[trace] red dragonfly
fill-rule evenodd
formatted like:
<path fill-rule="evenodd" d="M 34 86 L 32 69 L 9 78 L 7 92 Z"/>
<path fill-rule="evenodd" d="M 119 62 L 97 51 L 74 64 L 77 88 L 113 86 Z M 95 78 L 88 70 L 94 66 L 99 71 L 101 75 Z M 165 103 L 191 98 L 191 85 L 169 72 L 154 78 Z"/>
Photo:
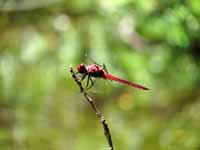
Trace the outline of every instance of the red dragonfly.
<path fill-rule="evenodd" d="M 92 78 L 92 77 L 97 78 L 101 78 L 110 80 L 119 82 L 120 83 L 126 84 L 135 88 L 141 89 L 144 90 L 149 90 L 149 88 L 143 86 L 126 80 L 120 78 L 112 75 L 107 72 L 105 65 L 104 64 L 102 68 L 100 65 L 95 64 L 87 65 L 83 64 L 79 64 L 77 67 L 78 73 L 82 75 L 81 79 L 84 80 L 86 76 L 88 77 L 87 80 L 87 86 L 86 84 L 87 89 L 91 88 L 94 84 L 94 82 Z M 91 84 L 89 87 L 89 82 L 91 82 Z"/>

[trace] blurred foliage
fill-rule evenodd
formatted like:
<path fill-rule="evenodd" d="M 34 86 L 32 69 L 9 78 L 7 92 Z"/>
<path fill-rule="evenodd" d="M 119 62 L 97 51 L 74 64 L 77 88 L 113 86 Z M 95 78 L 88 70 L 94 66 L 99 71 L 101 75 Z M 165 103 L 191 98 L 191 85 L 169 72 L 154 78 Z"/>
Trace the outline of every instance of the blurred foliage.
<path fill-rule="evenodd" d="M 23 149 L 74 150 L 103 150 L 108 149 L 101 124 L 79 91 L 78 87 L 72 79 L 68 70 L 71 63 L 74 67 L 80 63 L 94 63 L 84 56 L 88 53 L 95 61 L 106 64 L 109 72 L 135 82 L 151 88 L 149 92 L 137 90 L 127 86 L 102 80 L 98 80 L 93 88 L 89 92 L 96 102 L 102 113 L 107 120 L 111 131 L 115 148 L 119 150 L 200 150 L 200 71 L 199 67 L 200 53 L 200 0 L 178 0 L 174 1 L 160 0 L 95 0 L 76 0 L 72 1 L 56 0 L 0 0 L 0 117 L 0 150 L 8 149 L 19 150 Z"/>

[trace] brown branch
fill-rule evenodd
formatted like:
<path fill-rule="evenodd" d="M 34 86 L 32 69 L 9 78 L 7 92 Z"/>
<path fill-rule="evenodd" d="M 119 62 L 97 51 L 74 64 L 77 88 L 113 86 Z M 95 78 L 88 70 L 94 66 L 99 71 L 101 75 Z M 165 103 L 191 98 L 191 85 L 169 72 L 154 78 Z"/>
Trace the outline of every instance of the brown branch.
<path fill-rule="evenodd" d="M 77 78 L 75 71 L 74 73 L 73 68 L 74 67 L 70 66 L 70 71 L 71 73 L 73 78 L 79 87 L 81 92 L 86 99 L 90 104 L 95 112 L 97 116 L 100 120 L 103 126 L 104 130 L 104 135 L 105 135 L 108 142 L 109 148 L 109 150 L 114 150 L 112 141 L 110 132 L 107 124 L 105 119 L 104 118 L 101 114 L 97 107 L 93 101 L 89 96 L 85 89 L 83 87 L 81 82 L 78 77 Z"/>

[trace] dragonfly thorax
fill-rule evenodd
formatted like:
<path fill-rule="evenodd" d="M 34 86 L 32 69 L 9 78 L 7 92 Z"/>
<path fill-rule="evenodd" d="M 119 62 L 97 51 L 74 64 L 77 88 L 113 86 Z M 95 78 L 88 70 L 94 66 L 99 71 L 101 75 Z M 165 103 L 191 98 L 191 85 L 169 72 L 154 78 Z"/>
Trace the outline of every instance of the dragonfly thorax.
<path fill-rule="evenodd" d="M 92 64 L 87 66 L 86 65 L 86 69 L 89 76 L 94 77 L 103 78 L 105 72 L 101 67 L 96 64 Z"/>

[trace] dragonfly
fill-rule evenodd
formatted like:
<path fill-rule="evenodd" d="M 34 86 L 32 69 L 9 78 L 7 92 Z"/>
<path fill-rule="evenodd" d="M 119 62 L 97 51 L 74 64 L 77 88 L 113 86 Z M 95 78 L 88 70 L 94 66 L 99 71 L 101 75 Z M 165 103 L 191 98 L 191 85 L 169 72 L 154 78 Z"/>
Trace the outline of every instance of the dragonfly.
<path fill-rule="evenodd" d="M 118 82 L 119 83 L 125 84 L 138 89 L 144 90 L 148 90 L 150 89 L 146 87 L 129 81 L 113 75 L 108 73 L 106 67 L 104 63 L 103 66 L 103 67 L 97 64 L 93 64 L 87 65 L 82 63 L 78 65 L 77 68 L 78 73 L 81 75 L 81 80 L 84 80 L 87 76 L 87 79 L 86 88 L 89 89 L 94 85 L 94 81 L 96 81 L 92 79 L 95 78 L 100 78 L 109 80 Z"/>

